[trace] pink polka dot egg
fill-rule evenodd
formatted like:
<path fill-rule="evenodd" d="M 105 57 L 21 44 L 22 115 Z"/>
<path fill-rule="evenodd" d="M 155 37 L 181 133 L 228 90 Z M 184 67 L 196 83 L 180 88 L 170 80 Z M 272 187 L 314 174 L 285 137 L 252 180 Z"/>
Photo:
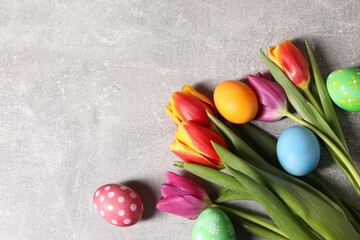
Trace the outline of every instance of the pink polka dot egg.
<path fill-rule="evenodd" d="M 111 183 L 113 184 L 106 184 L 98 188 L 95 192 L 93 198 L 94 207 L 104 220 L 116 226 L 123 227 L 131 226 L 138 222 L 141 218 L 143 213 L 143 206 L 142 201 L 139 195 L 131 188 L 121 184 Z"/>

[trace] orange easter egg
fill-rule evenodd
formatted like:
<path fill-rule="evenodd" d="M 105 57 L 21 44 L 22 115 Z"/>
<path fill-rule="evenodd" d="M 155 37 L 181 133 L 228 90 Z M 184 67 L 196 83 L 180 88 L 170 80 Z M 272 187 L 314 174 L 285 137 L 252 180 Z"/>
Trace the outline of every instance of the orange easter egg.
<path fill-rule="evenodd" d="M 214 102 L 217 109 L 220 114 L 227 120 L 233 123 L 239 124 L 246 123 L 250 121 L 254 118 L 257 113 L 258 109 L 258 101 L 255 92 L 247 85 L 239 81 L 231 80 L 226 80 L 217 85 L 214 91 Z"/>

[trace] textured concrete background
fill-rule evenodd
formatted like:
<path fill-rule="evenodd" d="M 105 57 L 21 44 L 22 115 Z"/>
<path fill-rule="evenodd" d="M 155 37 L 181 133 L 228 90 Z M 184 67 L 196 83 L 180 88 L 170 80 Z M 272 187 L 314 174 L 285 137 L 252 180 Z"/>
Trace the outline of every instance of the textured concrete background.
<path fill-rule="evenodd" d="M 167 170 L 179 172 L 171 163 L 176 159 L 166 146 L 172 141 L 175 127 L 163 110 L 171 93 L 188 83 L 209 94 L 218 82 L 227 79 L 244 79 L 248 74 L 266 70 L 258 51 L 287 38 L 295 41 L 300 48 L 304 48 L 303 39 L 309 39 L 325 76 L 336 68 L 360 66 L 360 5 L 358 1 L 324 0 L 300 1 L 248 1 L 244 0 L 218 1 L 124 1 L 71 1 L 63 0 L 13 1 L 1 0 L 0 5 L 0 186 L 0 239 L 8 240 L 17 239 L 191 239 L 192 221 L 154 210 L 156 200 L 160 198 L 159 189 Z M 131 228 L 116 228 L 102 220 L 92 207 L 92 194 L 100 185 L 111 182 L 121 182 L 133 187 L 143 196 L 146 210 L 143 220 Z M 354 203 L 358 200 L 341 173 L 324 151 L 319 171 L 336 192 L 343 195 Z M 359 113 L 338 112 L 351 150 L 358 164 L 360 156 L 360 123 Z M 260 124 L 276 136 L 286 127 L 295 123 L 285 119 L 275 124 Z M 256 239 L 245 235 L 242 239 Z"/>

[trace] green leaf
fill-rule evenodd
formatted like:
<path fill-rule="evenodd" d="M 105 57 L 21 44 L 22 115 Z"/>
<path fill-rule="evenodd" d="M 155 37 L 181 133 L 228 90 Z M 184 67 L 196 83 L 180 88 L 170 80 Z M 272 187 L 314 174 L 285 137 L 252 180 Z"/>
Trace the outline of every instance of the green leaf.
<path fill-rule="evenodd" d="M 243 220 L 238 220 L 244 228 L 245 229 L 249 232 L 258 236 L 262 237 L 266 239 L 273 240 L 290 240 L 290 239 L 280 235 L 270 230 L 250 221 L 249 221 L 242 219 Z"/>
<path fill-rule="evenodd" d="M 259 128 L 249 123 L 245 124 L 238 125 L 238 126 L 242 131 L 246 133 L 246 135 L 250 137 L 257 145 L 261 147 L 267 157 L 270 161 L 269 162 L 273 165 L 277 167 L 281 167 L 280 166 L 277 156 L 276 149 L 276 140 L 268 134 Z"/>
<path fill-rule="evenodd" d="M 240 194 L 244 194 L 244 196 L 249 196 L 250 194 L 244 186 L 240 183 L 232 176 L 230 175 L 215 169 L 197 164 L 178 161 L 173 164 L 176 166 L 184 169 L 191 173 L 208 181 L 216 184 L 223 187 L 236 192 Z"/>
<path fill-rule="evenodd" d="M 360 225 L 360 210 L 355 207 L 349 203 L 345 201 L 343 201 L 344 207 L 345 205 L 348 209 L 353 215 L 353 217 L 354 215 L 356 220 L 357 218 L 357 221 Z M 360 234 L 360 231 L 358 231 L 359 232 Z"/>
<path fill-rule="evenodd" d="M 218 188 L 217 196 L 218 196 L 215 201 L 217 203 L 225 202 L 229 201 L 248 200 L 253 200 L 252 196 L 247 191 L 243 191 L 243 193 L 240 193 L 223 187 L 219 189 Z"/>
<path fill-rule="evenodd" d="M 351 156 L 345 147 L 337 136 L 333 131 L 325 120 L 309 102 L 308 105 L 313 117 L 317 123 L 318 126 L 322 126 L 321 127 L 323 133 L 327 133 L 326 135 L 333 141 L 346 156 L 352 163 Z"/>
<path fill-rule="evenodd" d="M 261 166 L 265 164 L 265 162 L 261 156 L 255 151 L 244 141 L 236 134 L 229 128 L 218 119 L 216 118 L 211 114 L 207 111 L 207 114 L 209 118 L 216 127 L 220 132 L 223 135 L 227 137 L 229 145 L 233 146 L 235 151 L 240 157 L 253 161 L 255 165 Z"/>
<path fill-rule="evenodd" d="M 348 167 L 338 156 L 331 147 L 327 146 L 326 147 L 329 152 L 332 159 L 333 159 L 340 169 L 345 175 L 353 186 L 359 195 L 360 193 L 360 186 L 353 175 Z M 355 172 L 356 170 L 356 169 L 352 162 L 348 162 L 352 165 Z M 357 174 L 356 172 L 355 174 Z"/>
<path fill-rule="evenodd" d="M 233 223 L 238 223 L 242 225 L 245 230 L 256 235 L 263 237 L 266 239 L 275 240 L 289 240 L 285 233 L 284 233 L 276 226 L 269 222 L 257 217 L 253 216 L 253 214 L 248 214 L 235 209 L 222 206 L 218 205 L 217 207 L 226 213 L 231 219 Z"/>
<path fill-rule="evenodd" d="M 277 226 L 291 239 L 312 240 L 319 239 L 304 222 L 300 219 L 274 194 L 268 189 L 264 186 L 255 180 L 248 176 L 242 173 L 229 168 L 229 169 L 238 181 L 243 183 L 246 188 L 250 191 L 258 203 L 260 203 L 272 219 Z"/>
<path fill-rule="evenodd" d="M 340 212 L 333 208 L 321 199 L 297 185 L 291 184 L 279 178 L 267 174 L 271 187 L 286 204 L 295 212 L 310 226 L 323 237 L 326 239 L 331 239 L 335 240 L 340 239 L 356 239 L 357 233 L 356 231 L 343 212 Z"/>
<path fill-rule="evenodd" d="M 316 60 L 312 50 L 307 40 L 305 40 L 305 44 L 307 49 L 314 78 L 315 82 L 314 82 L 317 89 L 317 92 L 324 111 L 326 120 L 335 133 L 339 138 L 342 143 L 346 149 L 348 151 L 343 133 L 337 116 L 332 102 L 328 92 L 327 89 L 325 82 L 322 76 Z"/>
<path fill-rule="evenodd" d="M 325 195 L 319 191 L 308 184 L 293 176 L 288 174 L 283 171 L 272 166 L 268 164 L 267 166 L 255 166 L 253 163 L 252 165 L 264 171 L 297 185 L 311 192 L 315 195 L 327 202 L 330 205 L 340 211 L 342 211 L 340 207 Z M 264 181 L 258 174 L 249 168 L 248 164 L 244 163 L 249 162 L 238 157 L 232 153 L 219 145 L 215 143 L 213 143 L 214 148 L 221 159 L 226 165 L 231 167 L 235 169 L 242 168 L 243 171 L 250 170 L 246 173 L 259 181 Z M 238 160 L 241 159 L 241 161 Z"/>
<path fill-rule="evenodd" d="M 326 237 L 326 239 L 355 239 L 356 231 L 347 219 L 344 213 L 340 207 L 328 199 L 325 202 L 324 197 L 320 197 L 307 189 L 300 186 L 268 172 L 260 170 L 234 155 L 219 145 L 214 144 L 214 147 L 224 164 L 232 169 L 247 175 L 260 184 L 266 186 L 277 194 L 280 199 L 294 212 L 300 216 L 303 220 L 322 236 Z M 241 183 L 247 187 L 245 181 Z M 251 192 L 254 198 L 256 197 L 251 190 Z"/>
<path fill-rule="evenodd" d="M 350 211 L 353 209 L 351 209 L 344 204 L 342 200 L 336 196 L 336 194 L 332 192 L 324 182 L 322 182 L 320 178 L 316 175 L 312 173 L 304 177 L 305 181 L 321 192 L 325 195 L 340 207 L 345 214 L 350 223 L 352 224 L 356 231 L 360 233 L 360 214 L 358 217 L 356 213 L 357 212 Z"/>

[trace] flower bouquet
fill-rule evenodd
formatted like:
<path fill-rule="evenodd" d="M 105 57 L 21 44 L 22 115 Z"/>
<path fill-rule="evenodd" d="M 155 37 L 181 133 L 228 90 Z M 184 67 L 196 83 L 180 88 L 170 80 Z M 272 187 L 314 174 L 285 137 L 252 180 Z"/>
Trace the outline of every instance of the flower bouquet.
<path fill-rule="evenodd" d="M 174 165 L 219 186 L 216 196 L 210 198 L 203 188 L 196 183 L 172 172 L 168 172 L 166 180 L 161 189 L 162 197 L 157 204 L 157 209 L 194 220 L 193 239 L 235 239 L 235 233 L 232 224 L 239 223 L 247 232 L 269 239 L 293 239 L 298 240 L 331 239 L 335 240 L 352 239 L 360 239 L 360 211 L 330 190 L 315 173 L 311 173 L 316 164 L 310 170 L 296 174 L 286 170 L 279 162 L 280 158 L 277 142 L 264 131 L 248 122 L 253 118 L 259 121 L 272 122 L 288 117 L 317 137 L 329 152 L 331 157 L 347 177 L 358 197 L 360 193 L 360 178 L 347 146 L 332 102 L 312 51 L 307 40 L 306 44 L 311 66 L 298 49 L 288 40 L 268 49 L 268 57 L 261 50 L 261 55 L 275 81 L 270 80 L 260 73 L 248 76 L 249 86 L 240 85 L 240 92 L 232 95 L 230 90 L 221 95 L 214 93 L 214 103 L 206 96 L 186 84 L 181 91 L 173 93 L 165 110 L 177 126 L 174 142 L 169 147 L 182 161 L 176 161 Z M 262 206 L 266 214 L 266 218 L 261 217 L 230 204 L 236 202 L 240 205 L 243 200 L 255 201 Z M 238 98 L 241 94 L 246 97 L 238 99 L 242 107 L 241 114 L 237 114 L 240 109 L 231 102 L 233 98 Z M 250 138 L 262 150 L 259 151 L 245 140 Z M 292 114 L 288 109 L 288 101 L 296 112 Z M 243 138 L 236 134 L 235 129 L 248 137 Z M 229 83 L 232 89 L 237 83 Z M 235 123 L 230 126 L 226 120 Z M 294 142 L 288 142 L 290 147 Z"/>

